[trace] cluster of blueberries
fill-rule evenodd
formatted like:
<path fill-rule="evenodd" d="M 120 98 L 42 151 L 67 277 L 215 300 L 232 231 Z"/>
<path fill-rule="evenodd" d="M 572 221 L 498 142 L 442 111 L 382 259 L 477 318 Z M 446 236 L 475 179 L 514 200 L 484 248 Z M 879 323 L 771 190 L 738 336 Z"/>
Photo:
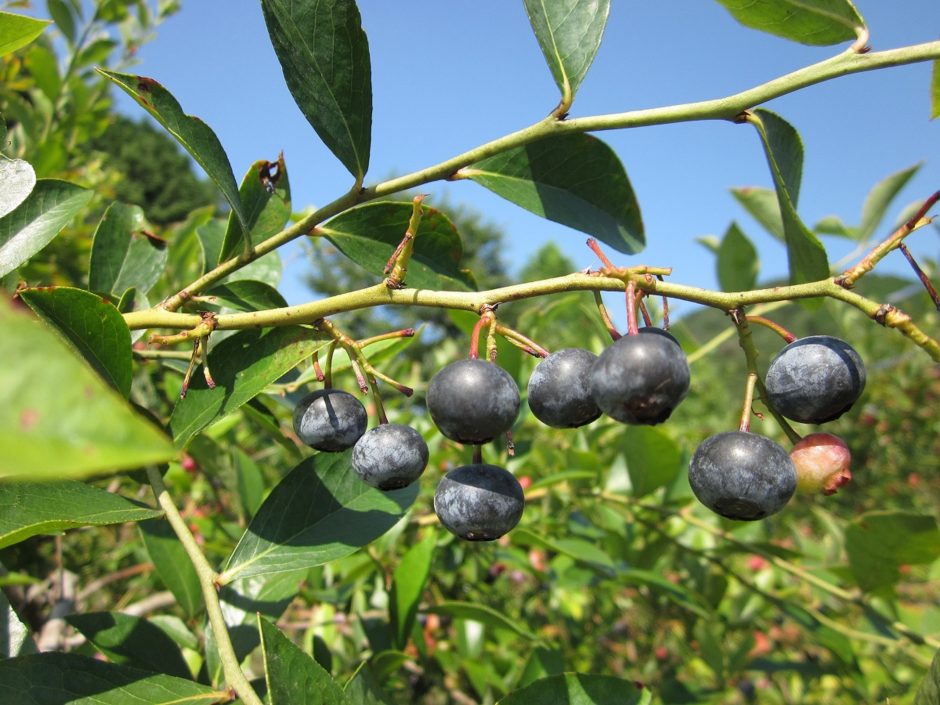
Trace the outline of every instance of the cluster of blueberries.
<path fill-rule="evenodd" d="M 536 366 L 528 383 L 528 404 L 535 417 L 554 428 L 573 428 L 589 424 L 604 414 L 626 424 L 657 424 L 666 420 L 688 392 L 691 377 L 687 359 L 676 339 L 663 329 L 648 327 L 614 341 L 600 356 L 579 348 L 566 348 L 550 354 Z M 356 396 L 330 387 L 307 395 L 297 404 L 293 419 L 294 431 L 303 442 L 320 451 L 337 452 L 352 447 L 352 467 L 365 482 L 384 491 L 404 487 L 418 479 L 428 463 L 428 447 L 419 433 L 407 425 L 383 423 L 367 431 L 367 412 Z M 788 453 L 774 441 L 746 431 L 735 431 L 711 436 L 698 447 L 690 463 L 689 478 L 694 494 L 710 509 L 731 519 L 758 520 L 781 509 L 796 488 L 796 471 Z M 826 336 L 814 336 L 793 342 L 774 358 L 765 380 L 770 403 L 786 418 L 819 424 L 838 417 L 857 400 L 865 381 L 864 367 L 857 353 L 843 341 Z M 513 378 L 495 363 L 473 358 L 450 363 L 431 378 L 425 400 L 433 422 L 444 436 L 461 444 L 480 446 L 509 431 L 520 412 L 520 393 Z M 521 518 L 525 504 L 523 488 L 512 474 L 500 466 L 476 462 L 450 470 L 440 481 L 434 497 L 434 510 L 446 528 L 464 540 L 494 540 L 512 529 Z"/>

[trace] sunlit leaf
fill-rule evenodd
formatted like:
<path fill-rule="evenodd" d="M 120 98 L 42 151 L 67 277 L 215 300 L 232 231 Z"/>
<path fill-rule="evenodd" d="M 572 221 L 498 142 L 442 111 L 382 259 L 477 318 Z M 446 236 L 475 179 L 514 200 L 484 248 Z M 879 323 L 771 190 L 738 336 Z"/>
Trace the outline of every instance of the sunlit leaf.
<path fill-rule="evenodd" d="M 863 242 L 872 237 L 885 216 L 888 208 L 897 195 L 916 173 L 920 168 L 920 163 L 894 173 L 886 177 L 873 187 L 867 196 L 863 206 L 861 221 L 857 233 L 857 238 Z"/>
<path fill-rule="evenodd" d="M 632 682 L 609 676 L 571 673 L 553 676 L 536 681 L 521 689 L 513 692 L 498 701 L 496 705 L 530 705 L 535 702 L 544 705 L 648 705 L 653 697 L 650 691 L 639 687 Z"/>
<path fill-rule="evenodd" d="M 218 260 L 223 261 L 259 243 L 280 231 L 287 222 L 291 214 L 291 201 L 289 181 L 283 154 L 274 162 L 260 160 L 253 163 L 244 176 L 239 191 L 243 209 L 247 223 L 247 235 L 238 218 L 230 215 Z"/>
<path fill-rule="evenodd" d="M 717 269 L 719 283 L 723 291 L 744 291 L 752 289 L 756 283 L 759 267 L 758 252 L 750 240 L 743 232 L 736 223 L 732 223 L 725 232 L 718 250 Z"/>
<path fill-rule="evenodd" d="M 855 39 L 860 29 L 866 24 L 850 0 L 718 0 L 738 21 L 749 27 L 808 45 L 830 45 Z"/>
<path fill-rule="evenodd" d="M 235 280 L 208 289 L 204 292 L 204 296 L 216 298 L 219 304 L 241 311 L 258 311 L 286 307 L 288 304 L 281 294 L 273 287 L 263 282 L 247 280 Z"/>
<path fill-rule="evenodd" d="M 280 632 L 277 626 L 264 619 L 259 619 L 259 625 L 266 682 L 271 705 L 351 705 L 342 689 L 323 668 L 311 657 Z"/>
<path fill-rule="evenodd" d="M 194 616 L 202 610 L 204 603 L 198 576 L 182 544 L 167 521 L 161 518 L 137 523 L 147 553 L 153 563 L 156 574 L 166 587 L 172 592 L 178 603 L 187 616 Z"/>
<path fill-rule="evenodd" d="M 845 534 L 845 545 L 851 571 L 862 588 L 867 591 L 874 591 L 894 585 L 900 578 L 899 566 L 909 564 L 928 564 L 940 557 L 940 529 L 934 516 L 894 510 L 868 512 L 856 518 L 847 528 Z"/>
<path fill-rule="evenodd" d="M 36 176 L 33 168 L 27 161 L 16 159 L 7 159 L 0 156 L 0 219 L 12 211 L 25 200 L 36 184 Z M 0 142 L 4 137 L 0 135 Z"/>
<path fill-rule="evenodd" d="M 36 652 L 36 647 L 33 641 L 28 628 L 20 619 L 8 601 L 4 593 L 0 589 L 0 659 L 12 658 Z"/>
<path fill-rule="evenodd" d="M 13 52 L 35 40 L 51 22 L 47 20 L 40 20 L 29 17 L 4 12 L 0 12 L 0 57 Z"/>
<path fill-rule="evenodd" d="M 131 287 L 145 295 L 152 288 L 162 274 L 167 261 L 168 251 L 167 243 L 145 231 L 144 213 L 140 207 L 116 202 L 108 208 L 98 225 L 93 240 L 89 268 L 89 289 L 120 296 Z"/>
<path fill-rule="evenodd" d="M 456 619 L 464 619 L 479 622 L 493 628 L 508 631 L 530 640 L 538 641 L 538 637 L 526 629 L 523 623 L 518 620 L 512 619 L 503 613 L 489 606 L 476 603 L 453 601 L 445 601 L 430 606 L 423 611 L 430 613 L 450 616 Z"/>
<path fill-rule="evenodd" d="M 780 241 L 785 241 L 784 227 L 780 212 L 780 206 L 775 190 L 758 187 L 741 187 L 731 189 L 732 195 L 747 212 L 765 228 L 767 232 Z"/>
<path fill-rule="evenodd" d="M 621 448 L 626 460 L 632 488 L 632 492 L 635 496 L 642 497 L 659 488 L 671 484 L 680 471 L 682 458 L 678 444 L 663 430 L 647 426 L 627 426 L 623 431 Z"/>
<path fill-rule="evenodd" d="M 396 646 L 401 649 L 406 646 L 414 624 L 419 602 L 429 575 L 437 538 L 435 532 L 429 531 L 423 540 L 412 546 L 402 557 L 394 572 L 390 597 L 390 613 Z"/>

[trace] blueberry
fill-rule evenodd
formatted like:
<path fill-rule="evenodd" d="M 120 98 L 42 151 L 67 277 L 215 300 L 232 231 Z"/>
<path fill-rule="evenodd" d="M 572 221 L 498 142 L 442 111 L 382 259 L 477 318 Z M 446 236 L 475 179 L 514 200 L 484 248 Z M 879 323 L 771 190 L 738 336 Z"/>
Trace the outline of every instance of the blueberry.
<path fill-rule="evenodd" d="M 353 395 L 341 390 L 331 388 L 318 390 L 302 398 L 295 408 L 293 416 L 293 425 L 296 435 L 306 444 L 318 450 L 332 452 L 342 451 L 353 446 L 366 430 L 368 419 L 367 413 L 362 403 Z"/>
<path fill-rule="evenodd" d="M 459 467 L 447 473 L 439 484 L 434 497 L 434 509 L 444 527 L 459 537 L 467 540 L 482 541 L 494 540 L 505 534 L 517 524 L 523 513 L 525 503 L 523 490 L 517 479 L 504 468 L 488 464 L 473 464 Z"/>
<path fill-rule="evenodd" d="M 613 418 L 624 423 L 653 425 L 665 421 L 688 392 L 690 377 L 688 362 L 681 348 L 667 332 L 661 330 L 662 334 L 628 335 L 619 339 L 601 354 L 591 372 L 591 394 L 602 411 Z"/>
<path fill-rule="evenodd" d="M 799 339 L 789 344 L 774 357 L 768 369 L 765 384 L 770 405 L 785 417 L 799 422 L 819 424 L 834 420 L 849 410 L 862 393 L 866 379 L 865 367 L 860 356 L 849 344 L 833 336 L 818 335 Z"/>
<path fill-rule="evenodd" d="M 535 367 L 528 383 L 528 403 L 534 415 L 546 425 L 557 428 L 572 428 L 586 425 L 597 419 L 602 413 L 590 393 L 590 372 L 598 357 L 592 353 L 578 348 L 567 348 L 552 353 Z"/>
<path fill-rule="evenodd" d="M 352 466 L 359 476 L 368 484 L 382 490 L 389 490 L 406 487 L 419 478 L 428 463 L 429 453 L 427 445 L 421 435 L 410 426 L 398 424 L 381 424 L 363 434 L 355 444 L 352 454 Z"/>
<path fill-rule="evenodd" d="M 695 495 L 703 504 L 716 513 L 727 518 L 746 521 L 762 519 L 782 509 L 795 492 L 797 480 L 795 467 L 785 449 L 769 439 L 759 435 L 742 431 L 731 431 L 711 436 L 700 444 L 692 457 L 689 468 L 689 483 Z"/>
<path fill-rule="evenodd" d="M 494 364 L 477 359 L 465 359 L 447 365 L 431 378 L 425 400 L 432 419 L 444 436 L 461 443 L 482 444 L 490 441 L 511 428 L 518 414 L 520 403 L 519 391 L 513 379 L 506 371 Z"/>

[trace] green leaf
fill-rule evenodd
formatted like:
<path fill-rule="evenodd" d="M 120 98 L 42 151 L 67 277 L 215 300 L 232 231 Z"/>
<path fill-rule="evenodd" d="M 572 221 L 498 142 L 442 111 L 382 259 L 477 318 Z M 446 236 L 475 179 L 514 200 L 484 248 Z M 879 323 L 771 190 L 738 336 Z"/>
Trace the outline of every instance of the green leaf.
<path fill-rule="evenodd" d="M 69 345 L 88 362 L 95 371 L 125 397 L 129 396 L 133 372 L 130 332 L 119 310 L 105 298 L 87 291 L 65 287 L 20 290 L 19 296 L 41 318 L 61 334 Z"/>
<path fill-rule="evenodd" d="M 232 461 L 235 475 L 235 495 L 237 503 L 241 506 L 243 516 L 247 519 L 254 515 L 262 504 L 265 486 L 264 479 L 260 469 L 250 456 L 239 448 L 234 448 Z"/>
<path fill-rule="evenodd" d="M 940 530 L 935 517 L 900 511 L 872 511 L 861 515 L 848 526 L 845 533 L 845 544 L 851 570 L 862 590 L 875 591 L 894 585 L 900 577 L 899 569 L 901 565 L 930 563 L 940 557 Z"/>
<path fill-rule="evenodd" d="M 610 556 L 591 542 L 580 538 L 553 537 L 532 532 L 527 529 L 518 528 L 513 531 L 513 541 L 523 546 L 530 545 L 538 546 L 567 556 L 579 562 L 587 564 L 595 568 L 599 566 L 608 570 L 613 568 L 614 563 Z"/>
<path fill-rule="evenodd" d="M 428 607 L 425 612 L 442 615 L 447 615 L 457 619 L 464 619 L 479 622 L 490 627 L 514 633 L 528 640 L 539 641 L 537 636 L 525 628 L 520 620 L 514 620 L 493 608 L 482 604 L 454 601 L 445 601 Z"/>
<path fill-rule="evenodd" d="M 828 215 L 819 220 L 813 227 L 814 232 L 818 234 L 824 234 L 847 238 L 853 240 L 857 238 L 857 230 L 845 224 L 838 216 L 832 215 Z"/>
<path fill-rule="evenodd" d="M 342 453 L 322 453 L 306 459 L 293 469 L 272 491 L 252 520 L 229 559 L 220 580 L 223 585 L 235 578 L 309 568 L 349 555 L 385 533 L 404 515 L 417 496 L 418 482 L 399 490 L 382 492 L 364 483 L 351 468 L 351 449 Z"/>
<path fill-rule="evenodd" d="M 0 304 L 0 358 L 7 361 L 0 369 L 0 398 L 7 400 L 0 407 L 0 480 L 9 478 L 50 480 L 123 470 L 166 461 L 176 456 L 176 450 L 160 430 L 134 412 L 121 397 L 67 347 L 60 337 L 38 322 L 12 309 L 6 301 Z"/>
<path fill-rule="evenodd" d="M 819 241 L 802 222 L 796 212 L 801 177 L 803 156 L 802 142 L 796 130 L 780 117 L 769 111 L 759 109 L 751 112 L 748 119 L 758 130 L 773 177 L 783 224 L 784 235 L 787 248 L 791 283 L 796 284 L 824 279 L 829 276 L 829 265 L 825 249 Z"/>
<path fill-rule="evenodd" d="M 286 307 L 288 304 L 281 294 L 273 287 L 263 282 L 247 280 L 235 280 L 206 290 L 203 295 L 216 297 L 220 303 L 231 308 L 243 311 L 255 311 Z"/>
<path fill-rule="evenodd" d="M 367 37 L 362 29 L 359 12 L 354 0 L 262 0 L 262 9 L 272 43 L 282 68 L 287 86 L 301 111 L 326 145 L 361 184 L 368 168 L 371 139 L 372 106 L 371 67 Z"/>
<path fill-rule="evenodd" d="M 629 584 L 638 583 L 643 584 L 659 592 L 678 605 L 698 615 L 704 619 L 710 619 L 711 615 L 700 600 L 689 590 L 681 585 L 673 583 L 655 572 L 639 569 L 627 569 L 618 574 Z"/>
<path fill-rule="evenodd" d="M 535 702 L 541 705 L 648 705 L 651 701 L 651 691 L 638 687 L 632 682 L 609 676 L 570 673 L 553 676 L 536 681 L 522 689 L 513 692 L 498 701 L 496 705 L 530 705 Z"/>
<path fill-rule="evenodd" d="M 392 705 L 379 684 L 375 675 L 367 662 L 363 662 L 344 688 L 348 702 L 355 705 Z"/>
<path fill-rule="evenodd" d="M 675 479 L 681 469 L 682 457 L 678 444 L 663 430 L 647 426 L 627 426 L 623 431 L 621 448 L 626 460 L 634 496 L 641 497 L 661 487 L 670 485 Z"/>
<path fill-rule="evenodd" d="M 506 199 L 540 216 L 592 235 L 620 252 L 631 254 L 638 252 L 645 247 L 644 231 L 638 202 L 623 166 L 614 151 L 602 141 L 590 135 L 581 134 L 546 138 L 490 157 L 459 171 L 458 176 L 469 178 Z"/>
<path fill-rule="evenodd" d="M 935 119 L 940 116 L 940 60 L 936 60 L 933 64 L 931 84 L 931 106 L 930 119 Z"/>
<path fill-rule="evenodd" d="M 20 619 L 8 601 L 5 594 L 0 589 L 0 659 L 12 658 L 36 652 L 36 647 L 33 641 L 28 628 Z"/>
<path fill-rule="evenodd" d="M 858 228 L 856 236 L 861 242 L 865 242 L 874 235 L 876 230 L 884 218 L 888 208 L 899 192 L 909 181 L 920 168 L 920 163 L 894 173 L 885 178 L 873 187 L 867 196 L 862 211 L 861 222 Z"/>
<path fill-rule="evenodd" d="M 158 577 L 173 594 L 182 609 L 189 618 L 201 612 L 204 604 L 198 576 L 182 544 L 167 521 L 162 518 L 139 522 L 138 527 L 145 547 Z"/>
<path fill-rule="evenodd" d="M 855 39 L 865 23 L 850 0 L 718 0 L 740 23 L 746 26 L 807 45 L 830 45 Z"/>
<path fill-rule="evenodd" d="M 134 288 L 145 295 L 156 283 L 164 271 L 168 255 L 167 243 L 145 231 L 144 211 L 138 206 L 115 202 L 107 210 L 98 225 L 93 240 L 89 268 L 89 289 L 120 296 L 129 288 Z"/>
<path fill-rule="evenodd" d="M 918 689 L 914 701 L 914 705 L 934 705 L 940 701 L 940 649 L 934 656 L 929 672 L 925 676 Z"/>
<path fill-rule="evenodd" d="M 530 655 L 524 667 L 517 686 L 522 687 L 529 685 L 535 681 L 549 676 L 560 675 L 565 671 L 563 652 L 558 648 L 537 647 Z"/>
<path fill-rule="evenodd" d="M 600 46 L 610 10 L 610 0 L 525 0 L 526 11 L 543 53 L 561 93 L 560 113 L 566 113 Z"/>
<path fill-rule="evenodd" d="M 288 176 L 282 153 L 276 162 L 261 160 L 254 162 L 245 175 L 239 190 L 243 210 L 247 223 L 248 238 L 245 230 L 237 218 L 230 215 L 218 260 L 220 262 L 228 259 L 274 235 L 284 227 L 291 215 L 291 200 Z"/>
<path fill-rule="evenodd" d="M 39 20 L 29 17 L 4 12 L 0 12 L 0 57 L 13 52 L 35 40 L 51 22 L 47 20 Z"/>
<path fill-rule="evenodd" d="M 745 209 L 748 213 L 764 227 L 766 231 L 781 242 L 785 241 L 784 227 L 777 195 L 775 190 L 758 187 L 742 187 L 731 189 L 731 193 L 734 197 Z"/>
<path fill-rule="evenodd" d="M 207 272 L 215 267 L 220 259 L 220 255 L 225 235 L 225 227 L 222 221 L 217 219 L 213 219 L 196 229 L 196 234 L 200 245 L 202 264 L 201 262 L 202 273 Z"/>
<path fill-rule="evenodd" d="M 92 192 L 67 182 L 49 179 L 39 179 L 30 194 L 15 208 L 0 219 L 0 276 L 4 276 L 18 267 L 48 244 L 92 198 Z"/>
<path fill-rule="evenodd" d="M 732 223 L 725 232 L 718 250 L 717 265 L 718 280 L 722 290 L 729 292 L 750 290 L 755 286 L 759 269 L 758 253 L 751 241 L 743 232 L 736 223 Z"/>
<path fill-rule="evenodd" d="M 0 156 L 0 218 L 11 212 L 25 200 L 36 184 L 36 176 L 33 168 L 27 161 L 16 159 L 8 159 Z M 0 135 L 0 144 L 4 136 Z"/>
<path fill-rule="evenodd" d="M 177 446 L 182 447 L 212 422 L 233 411 L 263 391 L 266 386 L 275 381 L 324 344 L 315 332 L 297 327 L 280 327 L 264 332 L 247 330 L 227 338 L 213 348 L 209 355 L 209 366 L 216 385 L 214 389 L 209 389 L 201 372 L 195 372 L 187 395 L 176 404 L 170 419 L 169 426 Z"/>
<path fill-rule="evenodd" d="M 164 632 L 144 619 L 118 612 L 91 612 L 80 614 L 73 614 L 66 617 L 66 621 L 85 636 L 95 647 L 115 663 L 188 679 L 191 675 L 187 665 L 174 641 Z"/>
<path fill-rule="evenodd" d="M 428 579 L 437 538 L 436 533 L 430 530 L 423 540 L 411 547 L 405 554 L 394 571 L 390 599 L 390 613 L 396 648 L 404 649 L 411 634 L 418 608 L 418 605 Z"/>
<path fill-rule="evenodd" d="M 70 529 L 92 525 L 99 526 L 151 519 L 162 515 L 162 511 L 144 506 L 116 494 L 75 481 L 42 483 L 6 482 L 0 483 L 0 548 L 15 544 L 35 535 L 57 533 Z"/>
<path fill-rule="evenodd" d="M 310 656 L 285 637 L 276 626 L 267 620 L 258 618 L 266 682 L 271 705 L 346 705 L 350 702 L 341 688 L 323 668 Z"/>
<path fill-rule="evenodd" d="M 212 129 L 200 119 L 185 114 L 175 97 L 153 78 L 109 71 L 98 68 L 98 72 L 113 82 L 133 98 L 169 132 L 190 154 L 217 186 L 242 224 L 246 223 L 236 182 L 229 160 L 218 138 Z"/>
<path fill-rule="evenodd" d="M 383 270 L 394 251 L 405 235 L 413 209 L 411 204 L 398 202 L 374 202 L 348 210 L 316 229 L 346 256 L 380 279 L 384 276 Z M 414 241 L 414 252 L 407 270 L 406 283 L 414 288 L 444 289 L 456 286 L 464 289 L 473 288 L 473 281 L 467 271 L 460 269 L 462 245 L 455 227 L 447 217 L 433 208 L 423 207 L 423 216 Z"/>
<path fill-rule="evenodd" d="M 43 699 L 32 701 L 60 705 L 126 705 L 133 703 L 152 705 L 204 705 L 229 701 L 229 694 L 189 680 L 145 671 L 72 654 L 50 652 L 0 661 L 0 705 L 23 705 L 25 694 L 41 694 Z"/>
<path fill-rule="evenodd" d="M 70 45 L 74 44 L 76 32 L 75 20 L 67 4 L 62 0 L 46 0 L 47 7 L 49 14 Z"/>

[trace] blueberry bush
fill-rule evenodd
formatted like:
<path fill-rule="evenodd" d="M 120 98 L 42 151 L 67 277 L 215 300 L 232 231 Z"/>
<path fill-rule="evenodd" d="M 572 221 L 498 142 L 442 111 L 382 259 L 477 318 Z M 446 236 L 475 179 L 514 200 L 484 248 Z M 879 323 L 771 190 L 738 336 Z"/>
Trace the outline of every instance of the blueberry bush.
<path fill-rule="evenodd" d="M 605 34 L 611 0 L 522 1 L 560 97 L 547 116 L 518 131 L 394 179 L 369 181 L 372 114 L 371 54 L 355 0 L 261 0 L 264 21 L 296 107 L 350 175 L 324 206 L 297 207 L 284 157 L 251 163 L 240 182 L 212 126 L 189 114 L 159 79 L 129 72 L 137 49 L 179 3 L 138 0 L 48 0 L 49 21 L 0 11 L 0 354 L 0 704 L 379 703 L 915 703 L 940 703 L 940 463 L 938 296 L 930 280 L 936 264 L 912 256 L 907 238 L 929 236 L 939 191 L 899 210 L 895 201 L 917 166 L 876 182 L 855 227 L 831 216 L 810 228 L 797 212 L 804 149 L 795 126 L 763 105 L 781 96 L 859 73 L 933 61 L 932 118 L 940 114 L 940 41 L 873 51 L 865 20 L 850 0 L 718 0 L 742 26 L 804 44 L 836 47 L 830 57 L 724 98 L 603 115 L 577 115 L 575 97 Z M 668 263 L 619 265 L 615 258 L 641 252 L 648 236 L 625 165 L 597 133 L 717 119 L 749 131 L 768 162 L 770 188 L 736 189 L 737 200 L 787 251 L 788 279 L 760 284 L 756 247 L 737 225 L 700 243 L 713 254 L 720 288 L 712 291 L 674 281 Z M 420 188 L 438 180 L 474 183 L 523 208 L 585 234 L 598 266 L 578 273 L 551 246 L 536 255 L 519 282 L 482 287 L 462 252 L 478 252 L 468 220 L 431 207 Z M 99 146 L 114 118 L 113 90 L 129 94 L 199 166 L 217 197 L 168 223 L 163 195 L 159 215 L 116 197 L 125 176 Z M 289 306 L 279 290 L 281 246 L 301 238 L 330 246 L 330 256 L 356 266 L 329 273 L 331 293 Z M 618 331 L 602 295 L 614 291 L 625 301 L 627 329 Z M 856 246 L 850 262 L 832 262 L 824 241 L 835 236 Z M 887 256 L 908 258 L 913 275 L 884 274 Z M 389 331 L 392 309 L 425 324 Z M 696 311 L 670 320 L 669 301 L 696 303 Z"/>

